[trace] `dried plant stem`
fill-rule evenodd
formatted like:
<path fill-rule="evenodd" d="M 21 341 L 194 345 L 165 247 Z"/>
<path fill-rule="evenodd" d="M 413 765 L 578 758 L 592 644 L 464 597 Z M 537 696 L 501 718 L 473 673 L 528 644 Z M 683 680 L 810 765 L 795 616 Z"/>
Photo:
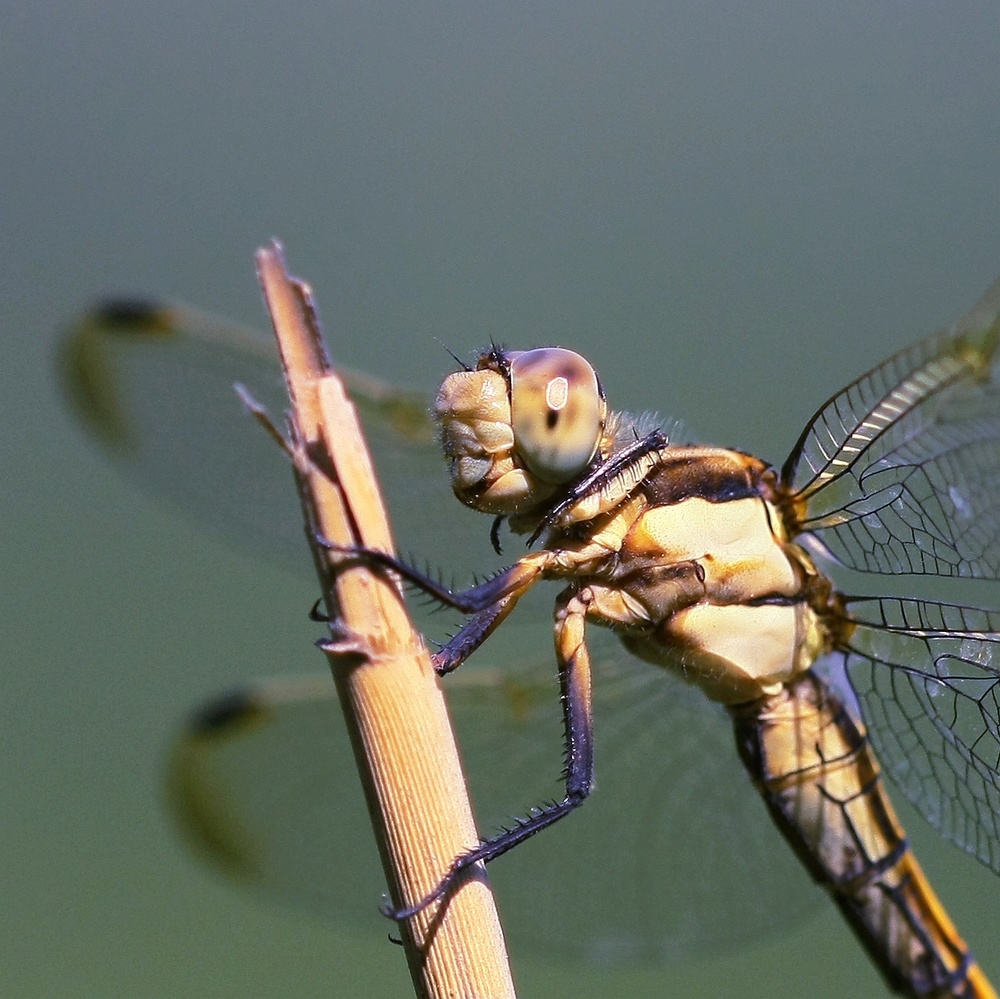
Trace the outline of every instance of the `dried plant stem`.
<path fill-rule="evenodd" d="M 328 362 L 308 288 L 287 274 L 280 245 L 274 244 L 257 252 L 258 271 L 281 351 L 293 411 L 291 447 L 310 540 L 335 638 L 327 653 L 351 737 L 393 904 L 401 907 L 424 897 L 444 874 L 453 858 L 478 840 L 443 699 L 422 641 L 412 628 L 396 586 L 361 566 L 332 573 L 328 553 L 316 540 L 316 534 L 342 544 L 359 544 L 392 550 L 389 527 L 353 406 Z M 474 873 L 443 905 L 433 905 L 399 927 L 417 997 L 513 998 L 515 996 L 498 917 L 482 870 Z"/>

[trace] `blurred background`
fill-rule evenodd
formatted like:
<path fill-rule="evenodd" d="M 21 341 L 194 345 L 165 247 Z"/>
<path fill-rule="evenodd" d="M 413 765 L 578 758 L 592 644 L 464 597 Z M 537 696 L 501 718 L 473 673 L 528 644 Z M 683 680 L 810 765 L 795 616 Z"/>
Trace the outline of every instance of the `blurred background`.
<path fill-rule="evenodd" d="M 779 464 L 818 403 L 890 352 L 962 313 L 1000 271 L 1000 9 L 995 4 L 714 2 L 204 4 L 167 0 L 155 5 L 57 3 L 11 5 L 0 18 L 3 358 L 3 666 L 0 711 L 3 901 L 0 911 L 0 993 L 13 996 L 400 996 L 409 992 L 402 954 L 384 938 L 265 905 L 197 864 L 176 839 L 161 802 L 164 755 L 179 718 L 197 701 L 249 675 L 322 667 L 304 611 L 314 595 L 310 581 L 229 549 L 120 480 L 69 417 L 59 398 L 51 362 L 60 330 L 99 293 L 136 292 L 176 297 L 264 327 L 251 253 L 272 235 L 284 239 L 292 269 L 313 282 L 338 359 L 428 391 L 451 365 L 440 344 L 465 355 L 491 337 L 521 346 L 558 341 L 591 357 L 616 405 L 678 416 L 704 441 L 744 448 Z M 597 971 L 525 959 L 514 968 L 523 996 L 882 995 L 880 981 L 830 906 L 800 931 L 743 952 L 661 968 Z M 1000 881 L 903 811 L 922 861 L 987 971 L 1000 978 Z"/>

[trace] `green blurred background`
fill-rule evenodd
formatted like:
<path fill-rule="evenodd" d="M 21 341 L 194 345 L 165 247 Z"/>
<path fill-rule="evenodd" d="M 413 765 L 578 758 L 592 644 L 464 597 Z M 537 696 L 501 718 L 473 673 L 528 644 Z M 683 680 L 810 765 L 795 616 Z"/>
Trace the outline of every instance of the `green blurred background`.
<path fill-rule="evenodd" d="M 778 463 L 823 398 L 890 352 L 964 311 L 1000 270 L 1000 7 L 991 3 L 771 3 L 207 4 L 165 0 L 157 5 L 50 3 L 12 6 L 0 16 L 3 355 L 3 618 L 0 993 L 12 996 L 401 996 L 409 992 L 401 953 L 384 940 L 264 905 L 196 864 L 175 839 L 161 803 L 162 761 L 176 723 L 197 700 L 251 674 L 322 667 L 303 613 L 314 592 L 309 582 L 229 550 L 122 483 L 68 418 L 57 395 L 51 361 L 58 330 L 99 292 L 170 294 L 263 326 L 251 252 L 273 234 L 284 239 L 293 269 L 313 281 L 341 360 L 428 389 L 450 364 L 438 341 L 464 354 L 491 336 L 522 346 L 558 340 L 591 356 L 617 404 L 679 416 L 705 441 L 743 447 Z M 882 986 L 837 916 L 828 910 L 798 933 L 739 954 L 663 968 L 607 973 L 519 960 L 515 971 L 522 996 L 879 996 Z M 1000 978 L 1000 882 L 903 812 L 926 867 L 987 970 Z"/>

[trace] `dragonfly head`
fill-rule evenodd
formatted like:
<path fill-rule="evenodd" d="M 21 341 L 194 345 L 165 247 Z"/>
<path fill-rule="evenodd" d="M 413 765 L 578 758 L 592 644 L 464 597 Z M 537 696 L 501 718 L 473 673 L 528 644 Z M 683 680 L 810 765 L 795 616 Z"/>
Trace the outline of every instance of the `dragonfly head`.
<path fill-rule="evenodd" d="M 452 490 L 463 503 L 483 512 L 508 516 L 525 513 L 545 503 L 588 470 L 603 443 L 608 410 L 595 370 L 581 355 L 565 348 L 541 348 L 525 351 L 508 351 L 495 347 L 481 355 L 476 368 L 451 374 L 442 384 L 435 403 L 435 416 L 441 429 L 442 447 L 451 467 Z"/>

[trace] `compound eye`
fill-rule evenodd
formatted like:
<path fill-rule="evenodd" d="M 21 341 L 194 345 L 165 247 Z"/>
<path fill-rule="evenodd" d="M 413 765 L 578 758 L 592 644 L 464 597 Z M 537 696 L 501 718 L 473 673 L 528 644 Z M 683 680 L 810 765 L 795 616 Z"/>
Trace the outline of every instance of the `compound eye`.
<path fill-rule="evenodd" d="M 605 408 L 595 371 L 583 357 L 571 350 L 560 348 L 540 348 L 514 354 L 510 362 L 511 419 L 517 452 L 527 467 L 538 479 L 551 484 L 562 484 L 580 475 L 588 466 L 599 444 L 602 432 Z"/>

